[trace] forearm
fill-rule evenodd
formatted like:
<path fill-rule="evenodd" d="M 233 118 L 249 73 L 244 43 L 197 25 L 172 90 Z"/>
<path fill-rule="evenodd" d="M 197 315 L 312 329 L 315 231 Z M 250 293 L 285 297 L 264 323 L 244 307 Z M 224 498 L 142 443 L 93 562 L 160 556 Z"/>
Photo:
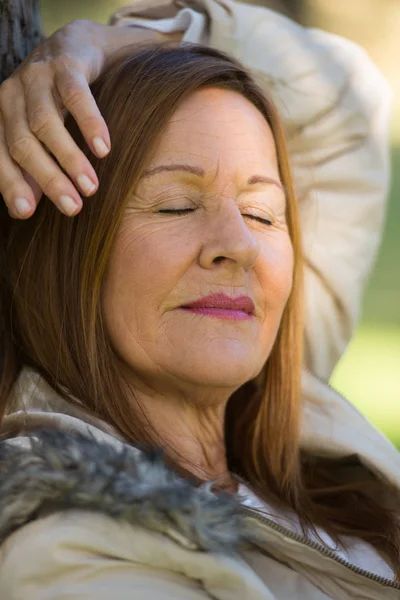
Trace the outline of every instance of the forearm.
<path fill-rule="evenodd" d="M 95 23 L 91 23 L 91 34 L 94 38 L 94 43 L 102 49 L 104 65 L 107 66 L 110 62 L 122 54 L 133 44 L 137 44 L 149 42 L 160 43 L 167 41 L 180 41 L 183 36 L 183 32 L 164 33 L 148 28 L 142 27 L 138 24 L 130 27 L 123 27 L 112 25 L 106 25 Z"/>

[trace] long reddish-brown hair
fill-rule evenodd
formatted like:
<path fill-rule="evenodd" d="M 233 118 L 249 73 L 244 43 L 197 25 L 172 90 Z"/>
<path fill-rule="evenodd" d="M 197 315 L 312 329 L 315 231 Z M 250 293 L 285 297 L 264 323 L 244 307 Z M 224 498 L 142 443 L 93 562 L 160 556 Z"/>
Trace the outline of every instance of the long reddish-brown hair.
<path fill-rule="evenodd" d="M 278 506 L 291 508 L 297 512 L 305 534 L 319 524 L 338 542 L 343 535 L 352 535 L 367 541 L 390 560 L 400 579 L 400 538 L 398 515 L 374 500 L 371 490 L 375 485 L 375 494 L 395 492 L 366 473 L 365 480 L 344 480 L 345 463 L 307 454 L 299 447 L 299 426 L 301 414 L 301 382 L 303 331 L 302 253 L 299 217 L 290 171 L 283 129 L 275 105 L 241 64 L 224 53 L 198 45 L 166 43 L 137 47 L 114 63 L 91 88 L 108 126 L 114 144 L 108 158 L 99 160 L 91 156 L 74 121 L 68 117 L 67 127 L 78 144 L 88 155 L 98 174 L 100 184 L 97 194 L 84 202 L 82 212 L 72 219 L 62 215 L 47 199 L 43 199 L 33 217 L 26 221 L 16 221 L 4 214 L 1 219 L 2 231 L 0 298 L 4 327 L 0 342 L 0 416 L 6 412 L 9 393 L 24 364 L 37 369 L 53 388 L 72 403 L 64 388 L 84 405 L 87 411 L 110 423 L 130 442 L 162 443 L 143 421 L 128 395 L 102 319 L 101 304 L 102 282 L 129 193 L 135 186 L 151 156 L 169 119 L 182 101 L 194 91 L 211 86 L 238 92 L 255 105 L 269 123 L 275 139 L 280 175 L 287 192 L 287 220 L 295 257 L 292 289 L 272 351 L 263 369 L 256 379 L 245 384 L 233 394 L 227 405 L 225 430 L 228 462 L 231 472 L 245 479 L 260 496 Z"/>

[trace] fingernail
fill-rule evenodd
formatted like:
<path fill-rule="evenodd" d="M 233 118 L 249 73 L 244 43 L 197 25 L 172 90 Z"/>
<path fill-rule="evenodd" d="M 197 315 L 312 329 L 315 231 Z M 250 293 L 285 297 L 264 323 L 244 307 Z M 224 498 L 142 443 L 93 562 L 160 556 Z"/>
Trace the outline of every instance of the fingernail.
<path fill-rule="evenodd" d="M 99 157 L 101 158 L 105 156 L 109 153 L 109 149 L 102 138 L 98 137 L 94 137 L 96 138 L 93 138 L 93 145 L 96 152 Z"/>
<path fill-rule="evenodd" d="M 84 194 L 89 195 L 94 192 L 95 188 L 96 190 L 96 185 L 88 176 L 84 174 L 81 174 L 77 176 L 77 181 L 81 189 Z"/>
<path fill-rule="evenodd" d="M 24 198 L 20 197 L 22 198 L 17 198 L 14 203 L 14 207 L 17 214 L 21 217 L 25 217 L 31 210 L 31 206 L 29 202 Z"/>
<path fill-rule="evenodd" d="M 66 195 L 62 195 L 59 199 L 59 202 L 63 211 L 64 211 L 67 216 L 72 216 L 77 212 L 78 206 L 76 202 L 70 197 Z"/>

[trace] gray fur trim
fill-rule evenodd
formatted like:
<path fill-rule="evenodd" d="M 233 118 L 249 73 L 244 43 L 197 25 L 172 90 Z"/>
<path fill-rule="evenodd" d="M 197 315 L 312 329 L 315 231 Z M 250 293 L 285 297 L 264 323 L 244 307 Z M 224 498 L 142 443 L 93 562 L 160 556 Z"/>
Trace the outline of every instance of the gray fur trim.
<path fill-rule="evenodd" d="M 0 443 L 0 542 L 17 529 L 43 512 L 73 509 L 97 511 L 168 535 L 186 547 L 211 551 L 232 551 L 249 542 L 254 535 L 245 521 L 238 500 L 226 493 L 220 492 L 216 496 L 210 489 L 210 483 L 196 487 L 187 480 L 177 475 L 165 462 L 161 453 L 144 453 L 124 443 L 119 451 L 112 445 L 81 434 L 68 434 L 60 430 L 44 429 L 29 435 L 30 447 L 23 447 L 16 442 L 4 441 Z"/>

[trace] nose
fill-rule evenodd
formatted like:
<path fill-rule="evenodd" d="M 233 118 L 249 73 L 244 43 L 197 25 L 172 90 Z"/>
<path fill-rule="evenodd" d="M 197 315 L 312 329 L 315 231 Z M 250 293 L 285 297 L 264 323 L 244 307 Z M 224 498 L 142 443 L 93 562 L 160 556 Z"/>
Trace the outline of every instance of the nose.
<path fill-rule="evenodd" d="M 247 225 L 235 201 L 233 200 L 226 200 L 218 209 L 208 213 L 205 221 L 204 228 L 203 243 L 200 255 L 200 265 L 205 268 L 210 268 L 217 263 L 224 262 L 231 267 L 242 268 L 247 270 L 253 266 L 259 254 L 260 250 L 259 243 Z"/>

